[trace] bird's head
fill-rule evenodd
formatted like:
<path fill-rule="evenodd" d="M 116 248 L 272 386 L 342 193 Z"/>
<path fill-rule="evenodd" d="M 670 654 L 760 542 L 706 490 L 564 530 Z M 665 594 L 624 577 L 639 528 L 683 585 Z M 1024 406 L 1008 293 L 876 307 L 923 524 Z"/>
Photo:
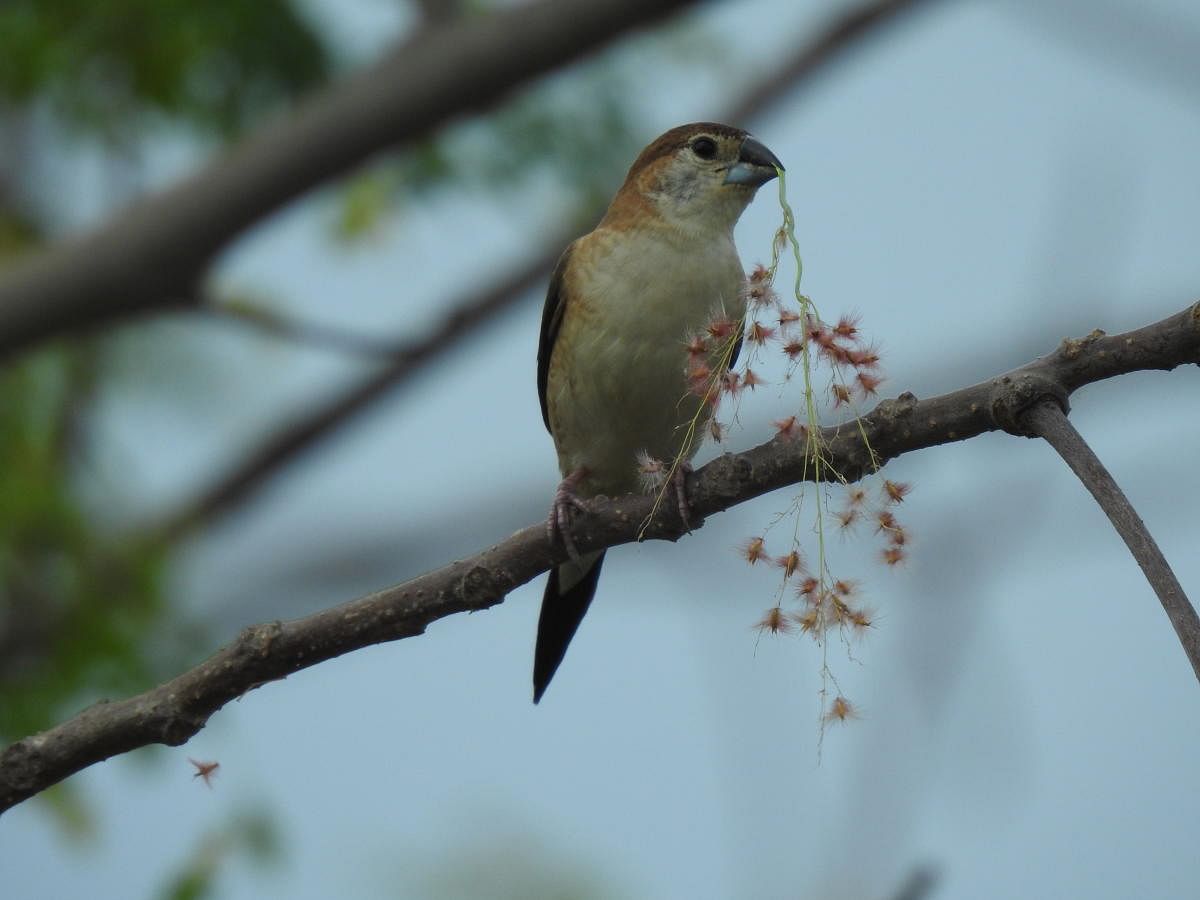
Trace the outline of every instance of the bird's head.
<path fill-rule="evenodd" d="M 782 165 L 774 154 L 744 130 L 716 123 L 693 123 L 671 129 L 647 146 L 633 163 L 610 212 L 647 210 L 684 231 L 731 230 L 759 187 L 776 176 Z"/>

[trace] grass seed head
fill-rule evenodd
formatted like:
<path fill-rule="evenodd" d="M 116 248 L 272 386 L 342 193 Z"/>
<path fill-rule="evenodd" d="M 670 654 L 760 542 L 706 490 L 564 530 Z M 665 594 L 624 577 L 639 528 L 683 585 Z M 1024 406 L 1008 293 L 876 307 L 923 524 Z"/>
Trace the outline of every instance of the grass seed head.
<path fill-rule="evenodd" d="M 742 555 L 750 564 L 754 564 L 760 560 L 769 558 L 764 545 L 764 539 L 760 536 L 756 536 L 751 538 L 742 545 L 741 550 Z"/>
<path fill-rule="evenodd" d="M 767 631 L 773 634 L 790 633 L 793 628 L 793 623 L 778 605 L 777 606 L 768 610 L 756 626 L 760 632 Z"/>

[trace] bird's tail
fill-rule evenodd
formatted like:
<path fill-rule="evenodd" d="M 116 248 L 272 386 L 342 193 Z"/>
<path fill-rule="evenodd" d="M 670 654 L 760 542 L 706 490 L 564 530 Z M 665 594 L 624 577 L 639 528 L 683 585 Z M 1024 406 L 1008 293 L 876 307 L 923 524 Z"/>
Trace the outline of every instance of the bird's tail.
<path fill-rule="evenodd" d="M 534 703 L 538 703 L 559 666 L 572 639 L 594 596 L 604 557 L 602 553 L 584 555 L 579 564 L 569 563 L 551 570 L 545 591 L 539 618 L 533 671 Z"/>

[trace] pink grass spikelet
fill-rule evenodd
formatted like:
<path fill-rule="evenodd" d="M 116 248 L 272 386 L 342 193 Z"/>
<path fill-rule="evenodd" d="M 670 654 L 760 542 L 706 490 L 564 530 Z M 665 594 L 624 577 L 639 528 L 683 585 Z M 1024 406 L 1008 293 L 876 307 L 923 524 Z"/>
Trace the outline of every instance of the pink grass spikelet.
<path fill-rule="evenodd" d="M 797 595 L 802 598 L 807 598 L 811 603 L 815 598 L 821 583 L 817 578 L 810 576 L 802 581 L 797 588 Z"/>
<path fill-rule="evenodd" d="M 778 303 L 778 296 L 767 279 L 757 279 L 751 278 L 744 284 L 742 294 L 747 306 L 755 310 L 761 309 Z"/>
<path fill-rule="evenodd" d="M 706 327 L 706 331 L 709 336 L 718 341 L 723 340 L 732 335 L 735 329 L 735 324 L 729 317 L 722 315 L 718 315 L 709 321 Z"/>
<path fill-rule="evenodd" d="M 851 596 L 857 591 L 857 583 L 847 580 L 837 580 L 833 586 L 833 593 L 840 597 L 846 598 Z"/>
<path fill-rule="evenodd" d="M 784 419 L 772 421 L 772 425 L 775 427 L 777 437 L 784 440 L 789 441 L 793 440 L 805 433 L 806 429 L 804 425 L 799 424 L 797 417 L 793 415 Z"/>
<path fill-rule="evenodd" d="M 664 485 L 667 475 L 667 468 L 662 461 L 653 457 L 646 451 L 642 450 L 638 452 L 636 456 L 638 468 L 639 483 L 643 492 L 648 494 L 656 491 Z"/>
<path fill-rule="evenodd" d="M 804 570 L 803 559 L 798 551 L 794 550 L 786 555 L 779 557 L 775 560 L 775 564 L 784 570 L 783 577 L 787 579 L 797 572 Z"/>
<path fill-rule="evenodd" d="M 775 329 L 771 328 L 756 320 L 751 323 L 746 333 L 746 338 L 749 342 L 758 346 L 762 346 L 775 335 Z"/>
<path fill-rule="evenodd" d="M 832 329 L 834 333 L 840 337 L 853 341 L 857 339 L 859 332 L 858 325 L 860 317 L 856 315 L 847 315 L 843 314 L 839 319 L 838 323 Z"/>
<path fill-rule="evenodd" d="M 750 539 L 742 545 L 741 552 L 746 561 L 753 565 L 760 560 L 769 558 L 765 548 L 763 538 L 759 536 Z"/>
<path fill-rule="evenodd" d="M 878 367 L 880 360 L 878 349 L 874 347 L 869 347 L 864 349 L 854 348 L 848 351 L 848 360 L 851 365 L 858 369 L 873 369 Z"/>
<path fill-rule="evenodd" d="M 832 702 L 824 717 L 825 723 L 844 722 L 849 719 L 853 719 L 858 718 L 858 713 L 854 706 L 844 697 L 839 695 Z"/>
<path fill-rule="evenodd" d="M 792 623 L 780 607 L 776 606 L 766 612 L 756 626 L 760 632 L 768 631 L 773 634 L 790 633 L 793 627 Z"/>
<path fill-rule="evenodd" d="M 877 392 L 879 385 L 883 382 L 883 378 L 868 373 L 860 370 L 855 377 L 856 385 L 864 398 L 874 396 Z"/>
<path fill-rule="evenodd" d="M 188 762 L 196 769 L 193 774 L 193 778 L 199 778 L 204 782 L 207 787 L 212 788 L 212 780 L 220 767 L 220 763 L 215 761 L 204 761 L 198 760 L 188 757 Z"/>
<path fill-rule="evenodd" d="M 849 624 L 857 631 L 861 633 L 872 625 L 873 618 L 869 611 L 861 609 L 852 609 L 847 618 Z"/>
<path fill-rule="evenodd" d="M 818 608 L 810 606 L 804 610 L 793 615 L 793 620 L 800 628 L 803 633 L 810 634 L 819 637 L 821 621 L 821 614 Z"/>

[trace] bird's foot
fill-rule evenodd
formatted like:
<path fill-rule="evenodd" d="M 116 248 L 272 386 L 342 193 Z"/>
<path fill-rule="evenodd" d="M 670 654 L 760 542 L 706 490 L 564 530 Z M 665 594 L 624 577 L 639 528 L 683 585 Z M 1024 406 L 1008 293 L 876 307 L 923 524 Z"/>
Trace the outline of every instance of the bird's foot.
<path fill-rule="evenodd" d="M 695 471 L 690 462 L 680 461 L 672 475 L 672 487 L 674 491 L 677 505 L 677 509 L 686 531 L 691 533 L 691 506 L 687 494 L 687 477 Z"/>
<path fill-rule="evenodd" d="M 587 511 L 587 506 L 575 493 L 575 489 L 587 474 L 587 469 L 579 468 L 567 475 L 558 486 L 546 524 L 547 536 L 552 545 L 560 540 L 572 561 L 580 562 L 580 555 L 571 536 L 572 510 Z"/>

